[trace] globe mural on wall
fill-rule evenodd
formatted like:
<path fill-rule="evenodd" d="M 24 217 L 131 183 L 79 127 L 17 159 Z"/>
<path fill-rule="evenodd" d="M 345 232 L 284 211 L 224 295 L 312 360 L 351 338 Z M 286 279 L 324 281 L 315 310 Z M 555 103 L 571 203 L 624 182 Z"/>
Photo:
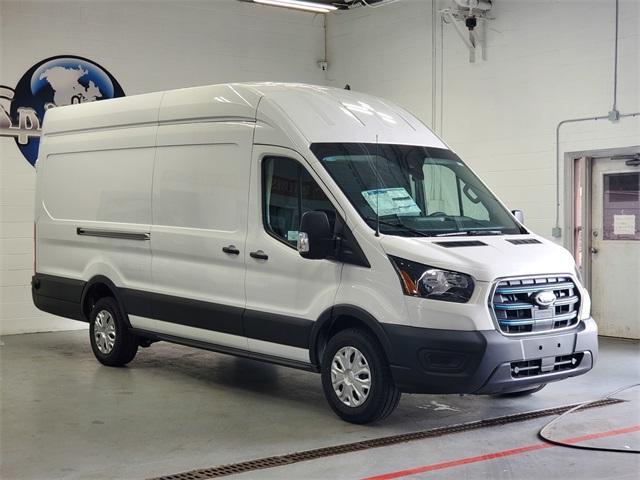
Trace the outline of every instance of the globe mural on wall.
<path fill-rule="evenodd" d="M 0 136 L 13 137 L 22 154 L 31 165 L 36 164 L 43 117 L 47 109 L 54 107 L 121 97 L 125 95 L 120 85 L 110 73 L 98 64 L 86 58 L 70 55 L 62 55 L 45 59 L 32 66 L 21 78 L 14 89 L 0 84 Z"/>

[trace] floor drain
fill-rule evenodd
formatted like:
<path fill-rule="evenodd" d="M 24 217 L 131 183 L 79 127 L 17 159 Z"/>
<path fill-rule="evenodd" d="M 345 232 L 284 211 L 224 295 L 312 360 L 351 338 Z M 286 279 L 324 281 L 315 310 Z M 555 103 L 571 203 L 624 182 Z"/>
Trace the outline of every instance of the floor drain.
<path fill-rule="evenodd" d="M 231 464 L 196 470 L 153 478 L 152 480 L 204 480 L 286 465 L 330 456 L 359 451 L 450 434 L 530 420 L 551 415 L 561 414 L 578 405 L 574 404 L 566 406 L 545 409 L 459 424 L 403 434 L 384 437 L 346 444 L 269 457 Z M 623 402 L 623 400 L 615 399 L 606 399 L 592 403 L 584 409 L 606 406 Z"/>

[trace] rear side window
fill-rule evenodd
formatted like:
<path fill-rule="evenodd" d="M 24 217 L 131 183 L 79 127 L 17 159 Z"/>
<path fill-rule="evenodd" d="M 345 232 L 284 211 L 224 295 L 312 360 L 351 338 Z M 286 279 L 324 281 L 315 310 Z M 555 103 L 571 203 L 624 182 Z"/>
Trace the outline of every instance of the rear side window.
<path fill-rule="evenodd" d="M 332 227 L 335 222 L 336 212 L 330 201 L 305 168 L 295 160 L 283 157 L 266 157 L 262 164 L 263 202 L 263 220 L 266 231 L 279 240 L 295 248 L 297 241 L 301 216 L 307 211 L 318 210 L 327 212 Z"/>

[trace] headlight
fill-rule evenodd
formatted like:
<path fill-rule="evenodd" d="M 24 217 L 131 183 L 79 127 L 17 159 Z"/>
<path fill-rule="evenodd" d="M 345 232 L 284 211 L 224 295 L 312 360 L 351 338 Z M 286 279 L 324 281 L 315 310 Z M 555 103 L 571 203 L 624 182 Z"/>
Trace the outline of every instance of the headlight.
<path fill-rule="evenodd" d="M 474 289 L 474 282 L 471 276 L 466 274 L 432 267 L 390 255 L 389 257 L 397 272 L 405 295 L 452 302 L 465 303 L 470 299 Z"/>

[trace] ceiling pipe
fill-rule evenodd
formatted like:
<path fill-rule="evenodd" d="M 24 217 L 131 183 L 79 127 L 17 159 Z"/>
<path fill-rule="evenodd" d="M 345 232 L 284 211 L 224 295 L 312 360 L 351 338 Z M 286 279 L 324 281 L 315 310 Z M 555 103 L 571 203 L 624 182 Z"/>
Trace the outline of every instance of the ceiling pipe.
<path fill-rule="evenodd" d="M 432 122 L 431 128 L 435 131 L 437 130 L 436 125 L 437 106 L 436 102 L 437 96 L 437 62 L 437 47 L 436 43 L 437 37 L 437 19 L 436 21 L 437 9 L 436 0 L 431 0 L 432 32 L 431 40 L 432 46 L 432 86 L 431 90 L 432 96 L 432 112 L 431 116 Z"/>
<path fill-rule="evenodd" d="M 614 78 L 613 101 L 612 109 L 609 114 L 609 115 L 613 122 L 613 118 L 614 116 L 616 121 L 619 116 L 619 112 L 617 110 L 617 92 L 618 60 L 618 41 L 619 37 L 618 33 L 619 25 L 619 0 L 616 0 L 615 5 L 615 30 L 614 53 Z"/>

